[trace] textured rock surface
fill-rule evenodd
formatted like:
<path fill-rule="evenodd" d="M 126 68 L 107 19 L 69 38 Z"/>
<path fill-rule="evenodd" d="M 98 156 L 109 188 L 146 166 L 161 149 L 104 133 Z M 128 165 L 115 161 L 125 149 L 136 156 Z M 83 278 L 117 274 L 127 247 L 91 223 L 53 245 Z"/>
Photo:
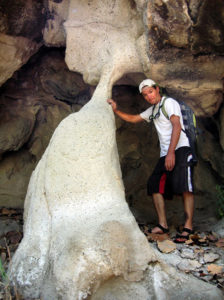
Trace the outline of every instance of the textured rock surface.
<path fill-rule="evenodd" d="M 141 279 L 149 261 L 155 259 L 153 252 L 149 248 L 146 239 L 140 231 L 125 201 L 116 147 L 116 142 L 113 127 L 113 114 L 106 102 L 101 104 L 97 102 L 99 95 L 95 94 L 95 98 L 78 113 L 72 114 L 63 121 L 57 129 L 45 153 L 32 176 L 25 204 L 25 236 L 13 259 L 11 271 L 11 276 L 19 286 L 23 288 L 23 294 L 37 298 L 42 288 L 45 300 L 47 291 L 51 287 L 51 299 L 55 295 L 60 295 L 67 299 L 82 299 L 99 286 L 101 282 L 106 280 L 113 276 L 122 276 L 127 280 L 137 281 Z M 102 101 L 107 97 L 104 92 Z M 60 261 L 56 258 L 60 254 Z"/>
<path fill-rule="evenodd" d="M 66 37 L 65 30 L 63 24 L 66 21 L 68 12 L 69 4 L 69 0 L 59 1 L 48 0 L 46 10 L 47 20 L 43 34 L 44 43 L 49 46 L 66 46 Z"/>
<path fill-rule="evenodd" d="M 27 62 L 30 57 L 39 49 L 42 44 L 42 29 L 44 26 L 44 15 L 42 14 L 43 6 L 43 1 L 25 0 L 2 0 L 0 4 L 0 55 L 1 59 L 0 62 L 0 85 L 2 85 L 6 80 L 12 76 L 14 72 Z"/>
<path fill-rule="evenodd" d="M 134 72 L 142 72 L 148 68 L 148 58 L 146 54 L 146 41 L 141 13 L 136 8 L 136 4 L 132 1 L 125 0 L 112 2 L 108 0 L 98 1 L 95 0 L 90 2 L 84 1 L 72 0 L 70 2 L 68 18 L 64 25 L 66 29 L 66 62 L 70 70 L 77 71 L 83 74 L 85 82 L 95 85 L 99 80 L 101 75 L 105 72 L 111 72 L 112 67 L 117 72 L 111 75 L 117 77 L 112 80 L 114 81 L 118 79 L 127 73 Z M 84 54 L 80 49 L 85 49 Z M 77 49 L 77 44 L 81 48 Z"/>
<path fill-rule="evenodd" d="M 114 299 L 125 300 L 134 299 L 138 300 L 147 299 L 179 299 L 182 297 L 185 299 L 197 300 L 210 299 L 223 299 L 222 295 L 219 291 L 215 291 L 211 286 L 181 273 L 176 273 L 174 269 L 171 268 L 168 270 L 167 266 L 162 266 L 159 264 L 154 264 L 154 266 L 149 266 L 149 269 L 145 273 L 144 281 L 136 282 L 126 282 L 120 278 L 113 279 L 103 285 L 96 293 L 91 299 L 96 300 L 100 299 L 107 300 Z"/>
<path fill-rule="evenodd" d="M 0 85 L 1 85 L 8 79 L 12 76 L 14 72 L 20 68 L 23 64 L 27 62 L 30 57 L 39 49 L 40 45 L 39 45 L 35 42 L 23 37 L 12 37 L 8 35 L 2 34 L 0 32 L 0 54 L 1 58 L 0 67 Z"/>
<path fill-rule="evenodd" d="M 212 230 L 214 230 L 218 233 L 220 237 L 224 238 L 224 219 L 222 219 L 218 222 L 213 227 L 212 225 Z"/>
<path fill-rule="evenodd" d="M 186 101 L 192 106 L 198 115 L 205 116 L 213 115 L 219 108 L 222 101 L 224 61 L 222 55 L 224 50 L 223 39 L 223 32 L 224 24 L 222 15 L 224 10 L 223 1 L 217 0 L 212 2 L 208 0 L 204 1 L 195 0 L 187 1 L 183 0 L 173 1 L 151 0 L 148 2 L 147 25 L 149 30 L 148 34 L 149 44 L 150 70 L 149 75 L 156 80 L 168 90 L 173 96 Z"/>

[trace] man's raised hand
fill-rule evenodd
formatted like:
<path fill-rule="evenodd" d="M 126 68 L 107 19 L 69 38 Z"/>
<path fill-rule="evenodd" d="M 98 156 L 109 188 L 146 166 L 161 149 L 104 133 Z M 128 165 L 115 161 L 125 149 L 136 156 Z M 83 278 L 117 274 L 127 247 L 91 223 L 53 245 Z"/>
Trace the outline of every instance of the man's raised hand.
<path fill-rule="evenodd" d="M 114 112 L 117 108 L 117 105 L 115 101 L 112 99 L 108 99 L 107 101 L 111 106 Z"/>

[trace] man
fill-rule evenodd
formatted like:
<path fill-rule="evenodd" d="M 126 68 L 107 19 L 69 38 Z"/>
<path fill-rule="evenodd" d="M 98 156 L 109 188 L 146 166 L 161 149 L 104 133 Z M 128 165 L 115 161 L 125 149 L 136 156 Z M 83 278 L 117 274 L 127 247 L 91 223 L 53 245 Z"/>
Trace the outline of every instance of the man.
<path fill-rule="evenodd" d="M 182 194 L 184 202 L 184 208 L 186 217 L 183 232 L 176 237 L 176 242 L 185 242 L 193 231 L 193 220 L 194 202 L 192 176 L 192 167 L 190 163 L 192 156 L 188 138 L 182 129 L 184 129 L 183 121 L 180 107 L 177 101 L 169 97 L 161 97 L 159 86 L 152 79 L 144 79 L 139 86 L 139 91 L 147 102 L 152 105 L 145 111 L 140 114 L 134 115 L 128 114 L 117 109 L 117 103 L 112 99 L 107 99 L 108 103 L 112 106 L 113 111 L 121 118 L 127 122 L 136 123 L 146 120 L 148 122 L 153 121 L 157 131 L 160 143 L 160 158 L 153 172 L 148 181 L 148 194 L 152 195 L 153 201 L 158 217 L 159 224 L 151 230 L 152 233 L 159 234 L 168 233 L 169 230 L 166 218 L 164 197 L 167 198 L 173 194 Z M 163 114 L 162 109 L 163 104 L 169 119 Z"/>

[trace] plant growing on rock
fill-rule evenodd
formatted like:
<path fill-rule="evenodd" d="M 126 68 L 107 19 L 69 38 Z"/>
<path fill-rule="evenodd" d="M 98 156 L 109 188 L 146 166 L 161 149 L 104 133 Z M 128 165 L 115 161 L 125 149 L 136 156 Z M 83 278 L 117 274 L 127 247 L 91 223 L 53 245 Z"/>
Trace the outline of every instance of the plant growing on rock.
<path fill-rule="evenodd" d="M 219 218 L 223 218 L 224 216 L 224 185 L 218 185 L 216 186 L 217 194 L 217 208 L 218 216 Z"/>

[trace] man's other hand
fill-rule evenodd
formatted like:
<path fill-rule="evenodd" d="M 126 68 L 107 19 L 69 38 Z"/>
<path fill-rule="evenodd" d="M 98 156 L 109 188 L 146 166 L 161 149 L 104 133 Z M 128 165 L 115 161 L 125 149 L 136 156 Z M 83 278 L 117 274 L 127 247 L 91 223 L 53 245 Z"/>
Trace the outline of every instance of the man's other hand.
<path fill-rule="evenodd" d="M 165 162 L 165 167 L 167 171 L 172 171 L 175 165 L 175 153 L 169 153 L 166 155 Z"/>

